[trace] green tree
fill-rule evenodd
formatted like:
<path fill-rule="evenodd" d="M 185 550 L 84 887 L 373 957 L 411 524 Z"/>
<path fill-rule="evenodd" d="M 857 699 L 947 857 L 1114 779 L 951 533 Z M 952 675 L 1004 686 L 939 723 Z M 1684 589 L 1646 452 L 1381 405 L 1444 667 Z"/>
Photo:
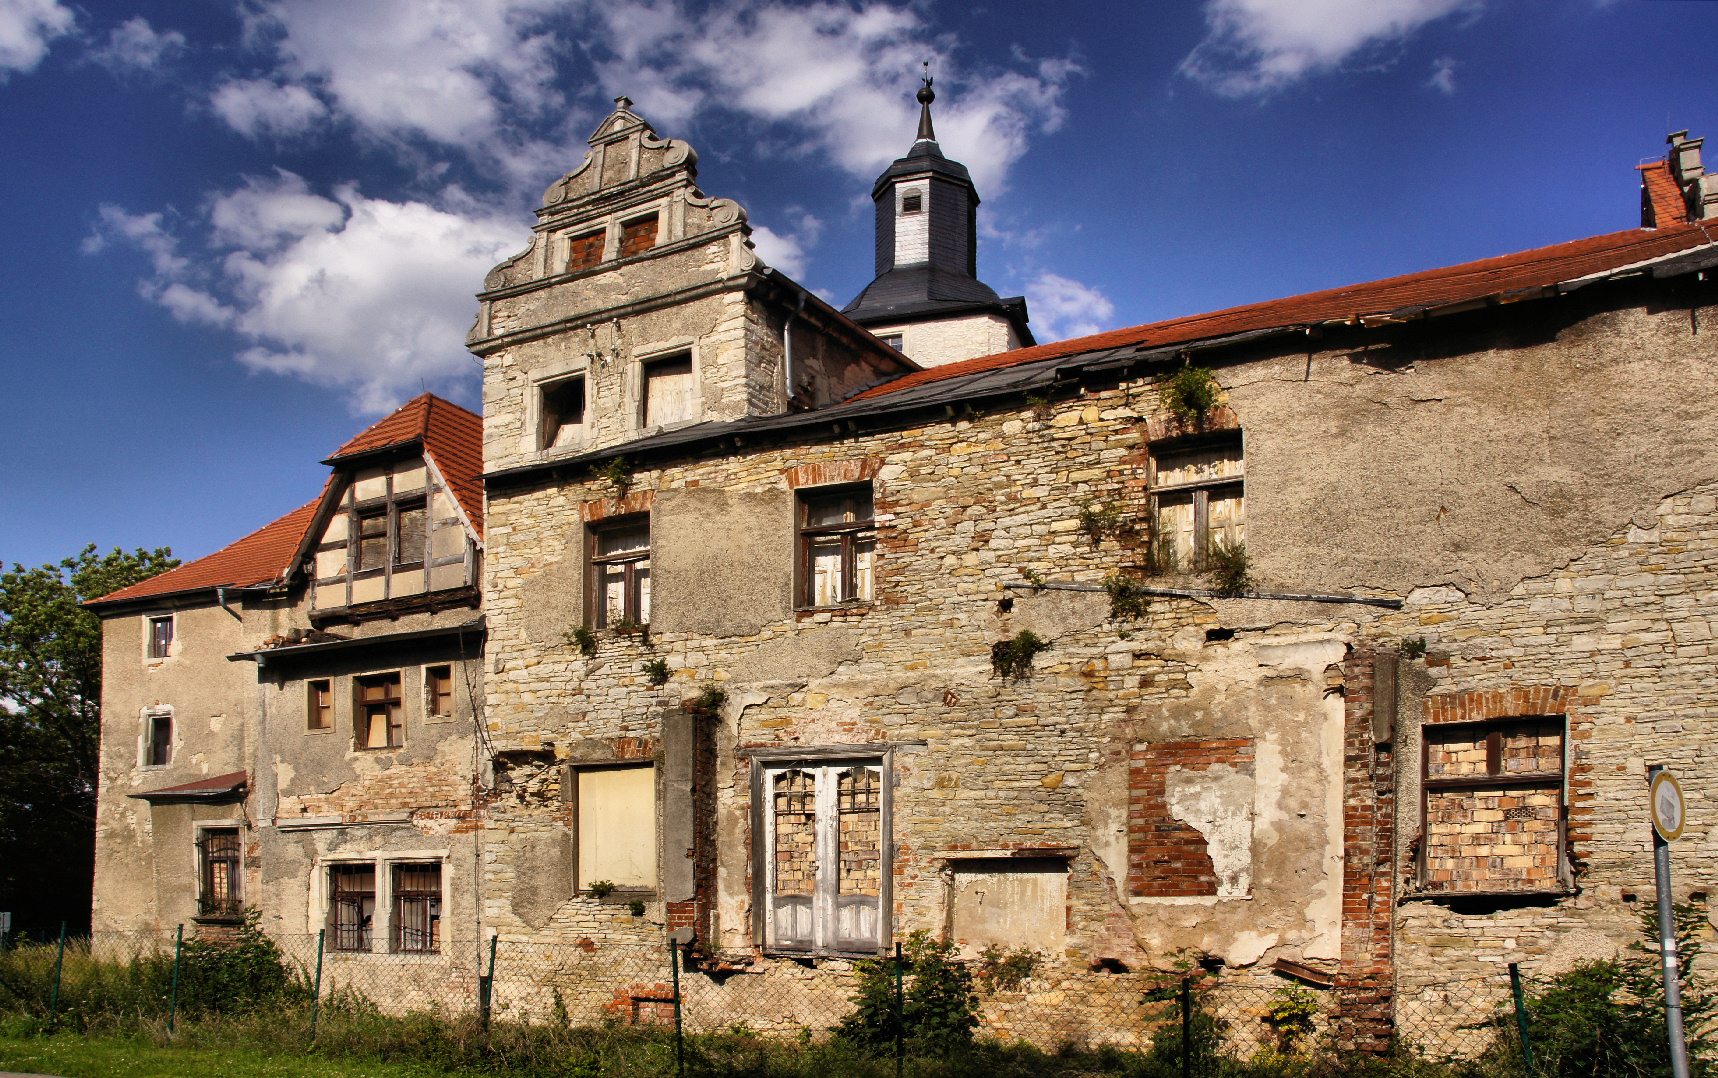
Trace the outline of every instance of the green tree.
<path fill-rule="evenodd" d="M 92 543 L 74 557 L 29 570 L 18 564 L 0 575 L 0 910 L 13 911 L 20 926 L 50 927 L 65 919 L 74 930 L 87 927 L 93 865 L 95 800 L 99 768 L 101 678 L 101 626 L 98 617 L 79 605 L 178 566 L 169 549 L 120 551 L 98 556 Z"/>

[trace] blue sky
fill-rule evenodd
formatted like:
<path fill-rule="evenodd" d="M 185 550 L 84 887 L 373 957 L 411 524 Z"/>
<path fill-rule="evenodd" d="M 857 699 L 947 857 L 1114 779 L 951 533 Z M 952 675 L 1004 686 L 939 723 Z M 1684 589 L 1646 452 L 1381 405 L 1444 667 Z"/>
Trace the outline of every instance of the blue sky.
<path fill-rule="evenodd" d="M 0 250 L 5 251 L 0 348 L 0 561 L 39 565 L 83 546 L 170 546 L 184 558 L 204 555 L 316 495 L 325 471 L 317 462 L 382 411 L 426 387 L 477 408 L 479 367 L 460 346 L 485 268 L 522 247 L 541 189 L 581 160 L 585 138 L 620 92 L 663 134 L 693 142 L 704 190 L 747 206 L 763 258 L 844 305 L 871 277 L 869 182 L 912 142 L 917 68 L 928 58 L 938 79 L 937 126 L 945 151 L 971 166 L 982 193 L 980 275 L 1005 295 L 1026 294 L 1042 341 L 1344 284 L 1637 226 L 1636 162 L 1661 156 L 1669 129 L 1718 136 L 1718 85 L 1703 58 L 1718 35 L 1718 3 L 1690 0 L 1196 0 L 1133 4 L 735 1 L 709 6 L 674 0 L 201 0 L 197 3 L 0 0 Z"/>

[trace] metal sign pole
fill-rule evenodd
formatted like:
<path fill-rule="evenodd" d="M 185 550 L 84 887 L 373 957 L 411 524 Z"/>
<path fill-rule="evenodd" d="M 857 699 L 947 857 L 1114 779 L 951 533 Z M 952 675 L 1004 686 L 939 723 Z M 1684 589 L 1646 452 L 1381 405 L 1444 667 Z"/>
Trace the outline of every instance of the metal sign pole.
<path fill-rule="evenodd" d="M 1689 1072 L 1680 991 L 1680 976 L 1672 895 L 1669 850 L 1670 842 L 1681 835 L 1684 822 L 1683 804 L 1680 788 L 1675 779 L 1659 764 L 1648 769 L 1652 816 L 1657 905 L 1668 1039 L 1673 1078 L 1688 1078 Z"/>

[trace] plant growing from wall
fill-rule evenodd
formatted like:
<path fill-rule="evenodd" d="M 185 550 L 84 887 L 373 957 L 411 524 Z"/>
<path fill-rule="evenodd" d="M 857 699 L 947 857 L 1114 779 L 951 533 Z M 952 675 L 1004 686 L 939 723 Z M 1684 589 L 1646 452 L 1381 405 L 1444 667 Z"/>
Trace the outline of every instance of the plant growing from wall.
<path fill-rule="evenodd" d="M 1034 419 L 1040 422 L 1047 422 L 1054 416 L 1054 405 L 1047 391 L 1043 393 L 1034 393 L 1029 391 L 1024 394 L 1024 401 L 1030 409 Z"/>
<path fill-rule="evenodd" d="M 587 889 L 590 895 L 599 899 L 605 898 L 616 890 L 616 886 L 612 881 L 604 880 L 599 880 L 591 882 Z"/>
<path fill-rule="evenodd" d="M 628 902 L 627 907 L 630 915 L 634 917 L 643 917 L 645 910 L 645 903 L 639 899 L 635 899 Z"/>
<path fill-rule="evenodd" d="M 1024 982 L 1034 974 L 1043 957 L 1037 950 L 1024 947 L 1006 951 L 990 943 L 981 951 L 978 961 L 978 973 L 981 983 L 990 991 L 1010 991 L 1020 988 Z"/>
<path fill-rule="evenodd" d="M 1264 1020 L 1276 1034 L 1278 1041 L 1276 1051 L 1284 1055 L 1295 1055 L 1304 1040 L 1314 1032 L 1314 1019 L 1319 1009 L 1317 995 L 1299 985 L 1287 985 L 1273 992 Z"/>
<path fill-rule="evenodd" d="M 726 692 L 715 686 L 708 686 L 697 696 L 685 702 L 682 706 L 691 714 L 704 717 L 715 717 L 727 698 Z"/>
<path fill-rule="evenodd" d="M 1160 398 L 1164 406 L 1179 420 L 1203 421 L 1208 412 L 1218 404 L 1221 388 L 1210 370 L 1189 365 L 1182 368 L 1161 383 L 1159 387 Z"/>
<path fill-rule="evenodd" d="M 1078 512 L 1078 525 L 1094 548 L 1098 547 L 1104 538 L 1118 536 L 1124 523 L 1121 506 L 1111 502 L 1096 503 L 1088 502 L 1081 505 Z"/>
<path fill-rule="evenodd" d="M 633 619 L 623 617 L 610 622 L 608 626 L 609 631 L 617 636 L 636 636 L 642 638 L 647 638 L 648 626 Z"/>
<path fill-rule="evenodd" d="M 1021 571 L 1022 577 L 1031 585 L 1036 589 L 1042 590 L 1045 587 L 1046 581 L 1042 573 L 1034 568 L 1026 568 Z"/>
<path fill-rule="evenodd" d="M 974 990 L 972 972 L 958 960 L 953 942 L 933 938 L 921 928 L 903 940 L 903 997 L 900 1022 L 908 1055 L 945 1056 L 969 1047 L 979 1022 L 979 1000 Z M 836 1037 L 864 1049 L 881 1052 L 892 1049 L 896 1030 L 894 995 L 894 958 L 863 960 L 854 965 L 859 992 L 853 997 L 854 1009 L 836 1028 Z"/>
<path fill-rule="evenodd" d="M 1404 658 L 1415 659 L 1425 656 L 1427 649 L 1427 642 L 1424 636 L 1411 638 L 1407 637 L 1402 638 L 1398 645 L 1399 652 Z"/>
<path fill-rule="evenodd" d="M 660 687 L 670 679 L 670 671 L 666 659 L 658 657 L 647 661 L 642 664 L 641 669 L 649 684 Z"/>
<path fill-rule="evenodd" d="M 593 464 L 589 474 L 594 478 L 606 481 L 612 488 L 616 499 L 624 498 L 634 482 L 634 473 L 625 456 L 618 456 L 609 460 L 599 467 Z"/>
<path fill-rule="evenodd" d="M 1213 590 L 1222 597 L 1236 597 L 1255 588 L 1255 583 L 1251 575 L 1251 562 L 1244 543 L 1229 543 L 1223 539 L 1212 544 L 1205 557 L 1205 570 Z"/>
<path fill-rule="evenodd" d="M 1149 599 L 1144 586 L 1132 577 L 1121 571 L 1115 571 L 1106 576 L 1102 583 L 1110 599 L 1110 616 L 1117 620 L 1134 620 L 1147 616 Z"/>
<path fill-rule="evenodd" d="M 579 626 L 563 634 L 562 638 L 565 645 L 571 647 L 575 647 L 586 657 L 594 657 L 598 649 L 598 638 L 591 630 L 583 626 Z"/>
<path fill-rule="evenodd" d="M 1050 643 L 1029 630 L 1022 630 L 1012 638 L 995 643 L 992 648 L 993 676 L 1007 679 L 1020 680 L 1030 676 L 1034 659 L 1037 654 L 1050 648 Z"/>

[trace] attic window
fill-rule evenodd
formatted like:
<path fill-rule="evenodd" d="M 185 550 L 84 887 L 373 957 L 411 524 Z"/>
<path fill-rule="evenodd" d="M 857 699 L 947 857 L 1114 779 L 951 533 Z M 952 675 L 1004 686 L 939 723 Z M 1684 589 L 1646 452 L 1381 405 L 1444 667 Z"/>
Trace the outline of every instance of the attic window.
<path fill-rule="evenodd" d="M 683 355 L 650 363 L 644 367 L 645 392 L 644 396 L 643 425 L 649 427 L 682 421 L 693 417 L 693 377 L 691 355 Z"/>
<path fill-rule="evenodd" d="M 597 231 L 569 239 L 568 258 L 566 272 L 572 272 L 601 263 L 606 236 L 603 231 Z"/>
<path fill-rule="evenodd" d="M 618 257 L 623 258 L 642 253 L 656 246 L 658 226 L 658 216 L 653 214 L 647 217 L 628 222 L 623 225 Z"/>
<path fill-rule="evenodd" d="M 904 338 L 902 334 L 886 335 L 881 338 L 884 343 L 896 351 L 903 351 Z"/>
<path fill-rule="evenodd" d="M 541 415 L 540 448 L 547 449 L 579 444 L 584 439 L 586 396 L 584 377 L 573 377 L 543 386 L 541 390 Z"/>
<path fill-rule="evenodd" d="M 916 190 L 903 193 L 901 207 L 901 214 L 916 214 L 922 212 L 922 194 Z"/>

